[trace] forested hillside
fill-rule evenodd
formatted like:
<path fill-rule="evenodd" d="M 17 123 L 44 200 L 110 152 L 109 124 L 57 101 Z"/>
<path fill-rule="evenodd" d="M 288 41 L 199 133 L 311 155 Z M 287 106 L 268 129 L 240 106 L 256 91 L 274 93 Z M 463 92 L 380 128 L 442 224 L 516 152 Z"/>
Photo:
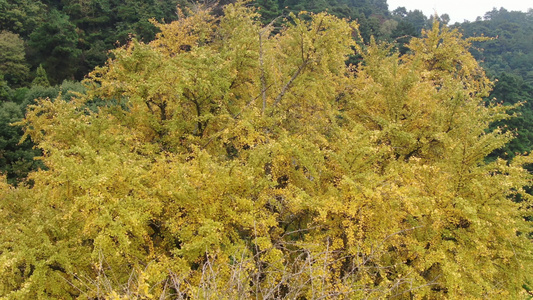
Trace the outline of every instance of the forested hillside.
<path fill-rule="evenodd" d="M 5 299 L 529 299 L 533 288 L 532 197 L 530 118 L 531 79 L 527 65 L 530 61 L 531 14 L 494 10 L 476 22 L 447 26 L 447 15 L 427 18 L 419 11 L 389 10 L 385 1 L 236 1 L 195 3 L 172 1 L 50 1 L 0 0 L 0 84 L 0 294 Z"/>
<path fill-rule="evenodd" d="M 533 10 L 528 13 L 516 12 L 511 12 L 504 9 L 495 10 L 487 12 L 483 19 L 479 18 L 476 22 L 460 24 L 460 28 L 468 36 L 478 36 L 482 35 L 495 38 L 481 43 L 474 43 L 476 50 L 472 51 L 474 55 L 483 65 L 492 79 L 496 80 L 494 88 L 489 98 L 495 98 L 507 104 L 523 103 L 522 107 L 516 110 L 519 116 L 508 121 L 495 124 L 495 126 L 507 126 L 508 129 L 516 131 L 516 137 L 508 146 L 495 152 L 492 156 L 511 158 L 517 153 L 529 152 L 533 147 Z"/>

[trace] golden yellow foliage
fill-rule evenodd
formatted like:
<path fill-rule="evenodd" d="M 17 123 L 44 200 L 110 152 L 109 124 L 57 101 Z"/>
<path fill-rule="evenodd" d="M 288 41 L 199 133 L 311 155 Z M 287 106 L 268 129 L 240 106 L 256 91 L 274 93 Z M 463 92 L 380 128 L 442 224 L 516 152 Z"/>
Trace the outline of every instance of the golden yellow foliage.
<path fill-rule="evenodd" d="M 221 299 L 408 298 L 412 299 L 519 298 L 522 285 L 529 280 L 533 248 L 528 236 L 532 226 L 523 219 L 531 212 L 531 197 L 524 190 L 532 178 L 522 166 L 533 162 L 532 156 L 519 156 L 512 162 L 485 162 L 484 157 L 510 140 L 510 135 L 488 130 L 490 122 L 508 117 L 507 108 L 482 101 L 492 85 L 468 51 L 469 44 L 458 32 L 436 24 L 423 38 L 411 41 L 409 53 L 401 56 L 386 45 L 356 46 L 357 25 L 324 13 L 291 15 L 283 28 L 273 35 L 271 25 L 261 26 L 254 11 L 240 2 L 226 6 L 223 16 L 215 17 L 202 9 L 169 24 L 157 24 L 162 32 L 149 45 L 136 41 L 114 51 L 114 57 L 87 77 L 88 94 L 68 101 L 60 98 L 38 100 L 21 123 L 26 133 L 42 150 L 46 168 L 30 175 L 34 186 L 11 188 L 0 182 L 0 296 L 9 299 L 59 298 L 106 299 L 214 298 Z M 358 66 L 345 66 L 345 61 L 357 48 L 364 61 Z"/>

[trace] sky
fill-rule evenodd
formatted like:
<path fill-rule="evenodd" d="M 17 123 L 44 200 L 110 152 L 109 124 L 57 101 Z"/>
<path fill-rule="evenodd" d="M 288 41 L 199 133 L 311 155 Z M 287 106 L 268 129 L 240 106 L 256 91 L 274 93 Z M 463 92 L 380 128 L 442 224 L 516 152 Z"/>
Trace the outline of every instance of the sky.
<path fill-rule="evenodd" d="M 438 15 L 441 15 L 447 13 L 451 19 L 450 24 L 457 22 L 463 22 L 464 20 L 475 21 L 476 17 L 479 16 L 483 17 L 486 12 L 490 11 L 495 7 L 498 9 L 502 7 L 509 11 L 520 11 L 527 12 L 529 8 L 533 8 L 533 0 L 386 0 L 389 6 L 389 10 L 392 11 L 398 7 L 401 6 L 405 7 L 408 11 L 417 9 L 422 11 L 427 16 L 433 15 L 436 11 Z"/>

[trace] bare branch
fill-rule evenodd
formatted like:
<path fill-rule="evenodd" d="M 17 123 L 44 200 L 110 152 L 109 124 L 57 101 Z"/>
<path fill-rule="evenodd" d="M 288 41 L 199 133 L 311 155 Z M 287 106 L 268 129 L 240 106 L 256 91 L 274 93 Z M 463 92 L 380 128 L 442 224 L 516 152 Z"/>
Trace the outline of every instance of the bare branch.
<path fill-rule="evenodd" d="M 308 60 L 305 60 L 300 66 L 290 79 L 285 85 L 282 89 L 281 91 L 275 99 L 274 104 L 274 106 L 277 106 L 285 94 L 288 90 L 291 85 L 296 79 L 300 74 L 306 66 L 308 64 Z"/>

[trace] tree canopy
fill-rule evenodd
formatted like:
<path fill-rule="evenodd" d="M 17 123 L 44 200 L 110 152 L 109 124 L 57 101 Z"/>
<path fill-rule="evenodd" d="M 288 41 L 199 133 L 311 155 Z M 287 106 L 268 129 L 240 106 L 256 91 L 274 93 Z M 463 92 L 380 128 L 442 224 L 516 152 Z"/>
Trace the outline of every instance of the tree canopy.
<path fill-rule="evenodd" d="M 472 43 L 457 32 L 435 22 L 432 29 L 411 40 L 404 55 L 387 45 L 374 42 L 361 47 L 358 25 L 325 13 L 290 14 L 280 30 L 261 23 L 255 10 L 240 1 L 227 5 L 218 17 L 203 9 L 178 14 L 178 20 L 168 24 L 153 23 L 161 30 L 151 43 L 135 40 L 113 51 L 112 59 L 89 74 L 85 82 L 86 93 L 38 99 L 19 124 L 42 152 L 43 168 L 28 175 L 33 186 L 0 184 L 0 296 L 10 299 L 187 298 L 270 299 L 274 298 L 309 299 L 317 297 L 354 298 L 515 298 L 526 293 L 522 286 L 531 283 L 532 245 L 530 239 L 531 197 L 524 190 L 532 179 L 522 165 L 533 162 L 533 156 L 518 155 L 511 161 L 485 161 L 485 157 L 509 141 L 512 134 L 488 127 L 494 122 L 508 118 L 508 106 L 484 101 L 493 85 L 468 50 Z M 346 66 L 346 59 L 355 52 L 363 57 L 360 64 Z"/>
<path fill-rule="evenodd" d="M 6 31 L 2 31 L 0 34 L 0 74 L 2 74 L 5 80 L 13 86 L 17 86 L 24 82 L 28 78 L 29 68 L 26 63 L 24 55 L 25 53 L 23 40 L 16 34 Z"/>

